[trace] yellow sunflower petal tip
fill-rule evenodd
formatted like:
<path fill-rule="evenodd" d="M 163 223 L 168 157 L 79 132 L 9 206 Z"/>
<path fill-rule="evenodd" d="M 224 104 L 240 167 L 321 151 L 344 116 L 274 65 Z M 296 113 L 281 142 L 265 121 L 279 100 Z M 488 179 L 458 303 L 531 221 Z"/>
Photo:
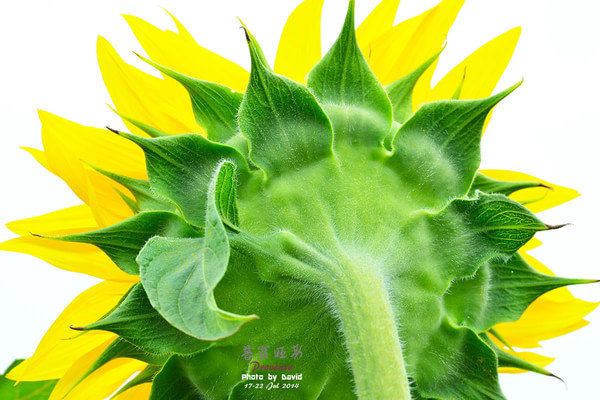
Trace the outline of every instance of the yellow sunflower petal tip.
<path fill-rule="evenodd" d="M 356 32 L 359 45 L 363 53 L 367 54 L 369 45 L 373 41 L 382 35 L 387 31 L 393 27 L 395 19 L 400 2 L 400 0 L 382 0 L 379 4 L 365 19 L 359 26 Z"/>
<path fill-rule="evenodd" d="M 295 9 L 289 17 L 284 27 L 278 47 L 274 67 L 274 71 L 302 83 L 306 82 L 307 75 L 321 57 L 321 16 L 323 5 L 323 0 L 305 0 Z"/>

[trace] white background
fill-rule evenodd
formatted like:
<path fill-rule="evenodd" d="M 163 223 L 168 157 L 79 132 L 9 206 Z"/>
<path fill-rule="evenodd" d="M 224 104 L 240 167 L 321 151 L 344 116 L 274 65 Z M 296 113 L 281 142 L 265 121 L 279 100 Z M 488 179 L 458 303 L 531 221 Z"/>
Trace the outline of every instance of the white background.
<path fill-rule="evenodd" d="M 523 25 L 523 34 L 514 58 L 500 86 L 505 87 L 524 77 L 526 83 L 499 106 L 484 140 L 483 167 L 516 169 L 578 189 L 583 196 L 568 204 L 542 214 L 542 220 L 552 224 L 571 222 L 573 226 L 542 235 L 545 245 L 535 254 L 557 273 L 566 276 L 600 278 L 598 242 L 600 183 L 595 173 L 600 171 L 598 116 L 600 81 L 599 39 L 600 35 L 600 9 L 594 0 L 467 0 L 449 37 L 447 47 L 441 58 L 440 69 L 445 71 L 485 41 L 516 25 Z M 140 49 L 119 14 L 126 13 L 138 15 L 164 27 L 173 27 L 161 6 L 177 15 L 201 43 L 248 67 L 248 56 L 236 16 L 242 17 L 262 43 L 268 57 L 273 60 L 279 35 L 286 17 L 299 0 L 202 0 L 188 1 L 106 0 L 99 2 L 56 0 L 23 0 L 4 3 L 0 15 L 0 179 L 2 190 L 0 198 L 0 223 L 76 204 L 77 200 L 60 180 L 41 169 L 18 145 L 41 147 L 36 109 L 41 108 L 86 124 L 101 126 L 120 124 L 105 105 L 109 100 L 95 62 L 95 43 L 98 33 L 106 36 L 129 61 L 139 64 L 129 51 Z M 29 256 L 5 253 L 0 255 L 0 371 L 14 358 L 29 356 L 48 326 L 73 297 L 95 282 L 92 278 L 59 270 Z M 543 353 L 559 358 L 549 368 L 567 382 L 529 374 L 502 377 L 503 388 L 509 399 L 596 399 L 600 345 L 600 312 L 590 314 L 591 325 L 573 334 L 544 343 Z M 324 38 L 327 48 L 339 30 L 346 2 L 341 0 L 327 0 L 324 13 Z M 403 0 L 398 18 L 409 17 L 435 4 L 435 0 Z M 573 289 L 583 299 L 600 301 L 600 285 Z M 360 20 L 377 2 L 372 0 L 358 0 L 357 15 Z M 11 238 L 11 233 L 1 227 L 0 239 Z"/>

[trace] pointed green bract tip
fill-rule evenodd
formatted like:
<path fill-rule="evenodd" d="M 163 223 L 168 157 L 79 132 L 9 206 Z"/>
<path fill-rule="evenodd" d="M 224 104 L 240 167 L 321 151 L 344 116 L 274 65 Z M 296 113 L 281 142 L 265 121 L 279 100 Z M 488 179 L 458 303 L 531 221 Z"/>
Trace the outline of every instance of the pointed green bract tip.
<path fill-rule="evenodd" d="M 545 224 L 546 230 L 556 230 L 572 225 L 571 223 L 562 223 L 564 224 L 553 225 L 549 224 Z"/>
<path fill-rule="evenodd" d="M 348 7 L 346 16 L 345 21 L 346 26 L 353 28 L 350 30 L 355 33 L 355 4 L 355 0 L 350 0 L 348 3 Z"/>
<path fill-rule="evenodd" d="M 251 73 L 255 72 L 259 70 L 263 70 L 270 71 L 271 69 L 265 56 L 257 40 L 252 34 L 248 28 L 241 19 L 239 19 L 245 34 L 246 42 L 247 42 L 251 58 L 252 65 L 252 69 Z"/>
<path fill-rule="evenodd" d="M 182 74 L 179 73 L 161 64 L 156 62 L 149 58 L 142 55 L 141 54 L 134 51 L 133 54 L 138 57 L 138 58 L 144 62 L 160 71 L 162 73 L 175 79 Z"/>
<path fill-rule="evenodd" d="M 546 369 L 510 353 L 500 348 L 487 336 L 483 335 L 484 341 L 497 353 L 499 367 L 510 368 L 515 368 L 524 371 L 532 372 L 549 377 L 555 378 L 565 383 L 563 379 Z M 494 331 L 490 330 L 492 335 L 498 338 L 498 334 Z M 513 351 L 511 347 L 507 345 L 510 350 Z"/>
<path fill-rule="evenodd" d="M 466 78 L 467 71 L 467 67 L 465 67 L 461 78 L 459 84 L 456 89 L 451 98 L 456 100 L 459 99 L 462 93 L 462 92 Z"/>
<path fill-rule="evenodd" d="M 90 329 L 86 326 L 79 326 L 71 325 L 70 324 L 69 329 L 76 331 L 85 331 Z"/>
<path fill-rule="evenodd" d="M 521 80 L 507 88 L 497 93 L 485 98 L 475 99 L 462 99 L 454 98 L 446 100 L 439 100 L 429 103 L 424 104 L 423 108 L 446 102 L 451 103 L 462 104 L 475 104 L 477 103 L 481 105 L 483 110 L 484 110 L 488 113 L 499 103 L 511 94 L 518 88 L 522 85 L 523 81 L 521 78 Z M 481 134 L 484 132 L 480 129 Z"/>
<path fill-rule="evenodd" d="M 136 127 L 148 135 L 149 137 L 154 138 L 170 136 L 169 134 L 158 129 L 148 124 L 147 124 L 123 114 L 109 104 L 106 105 L 118 116 L 123 120 L 127 122 Z M 112 131 L 109 127 L 108 129 Z"/>
<path fill-rule="evenodd" d="M 570 279 L 570 285 L 589 284 L 591 284 L 600 283 L 600 279 Z"/>
<path fill-rule="evenodd" d="M 356 38 L 355 17 L 355 1 L 353 0 L 348 1 L 348 6 L 342 30 L 338 38 L 338 41 L 343 40 L 350 40 L 356 42 L 356 46 L 358 49 L 358 43 Z"/>
<path fill-rule="evenodd" d="M 540 182 L 534 181 L 502 181 L 493 179 L 480 172 L 475 177 L 471 189 L 473 194 L 479 191 L 490 193 L 496 193 L 508 196 L 518 191 L 531 188 L 542 187 L 547 189 L 551 189 L 550 187 Z"/>
<path fill-rule="evenodd" d="M 495 95 L 491 96 L 490 99 L 492 99 L 496 100 L 496 104 L 502 100 L 512 93 L 518 88 L 521 86 L 524 81 L 524 79 L 522 79 L 518 81 L 518 82 L 504 90 Z"/>
<path fill-rule="evenodd" d="M 533 372 L 544 376 L 556 378 L 562 381 L 562 379 L 546 369 L 538 366 L 525 360 L 515 356 L 511 354 L 498 349 L 497 353 L 499 360 L 500 366 L 508 368 L 516 368 L 525 371 Z"/>
<path fill-rule="evenodd" d="M 130 133 L 118 130 L 108 126 L 106 126 L 106 129 L 111 132 L 117 135 L 134 143 L 143 149 L 150 141 L 149 139 Z"/>
<path fill-rule="evenodd" d="M 165 75 L 178 81 L 184 84 L 193 79 L 190 77 L 154 61 L 149 58 L 143 56 L 137 52 L 133 52 L 137 57 L 146 63 L 155 68 L 159 71 Z"/>
<path fill-rule="evenodd" d="M 334 129 L 336 143 L 353 145 L 382 149 L 382 144 L 391 133 L 393 112 L 390 100 L 381 84 L 371 69 L 360 49 L 357 41 L 354 23 L 354 2 L 350 2 L 344 24 L 334 44 L 320 61 L 309 73 L 307 86 L 318 99 L 330 120 Z"/>

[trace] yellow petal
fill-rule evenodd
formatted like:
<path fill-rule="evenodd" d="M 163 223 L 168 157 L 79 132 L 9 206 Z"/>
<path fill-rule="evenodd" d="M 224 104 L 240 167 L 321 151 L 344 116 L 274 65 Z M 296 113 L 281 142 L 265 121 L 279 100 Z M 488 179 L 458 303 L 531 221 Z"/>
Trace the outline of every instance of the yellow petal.
<path fill-rule="evenodd" d="M 440 50 L 445 41 L 448 32 L 465 0 L 442 0 L 439 4 L 431 9 L 396 26 L 372 42 L 367 53 L 369 62 L 375 73 L 383 84 L 388 84 L 393 82 L 413 71 Z M 418 105 L 425 101 L 431 89 L 430 84 L 436 64 L 435 62 L 423 75 L 416 85 L 413 94 L 413 103 Z"/>
<path fill-rule="evenodd" d="M 113 341 L 109 339 L 81 354 L 72 364 L 56 384 L 48 400 L 63 400 L 68 393 L 78 382 L 81 377 L 91 368 L 93 364 L 112 342 Z"/>
<path fill-rule="evenodd" d="M 462 81 L 462 87 L 459 98 L 464 99 L 484 98 L 491 95 L 507 66 L 513 54 L 521 32 L 521 28 L 514 28 L 495 38 L 483 45 L 445 75 L 432 90 L 428 97 L 428 101 L 451 98 Z"/>
<path fill-rule="evenodd" d="M 114 224 L 132 214 L 130 209 L 118 194 L 116 189 L 127 195 L 131 193 L 127 189 L 96 172 L 85 164 L 81 166 L 85 172 L 86 188 L 81 195 L 85 194 L 86 200 L 91 207 L 84 205 L 72 208 L 78 208 L 82 215 L 73 215 L 69 209 L 61 210 L 47 215 L 10 223 L 6 226 L 14 232 L 25 235 L 31 233 L 54 235 L 87 231 Z M 45 168 L 52 172 L 47 160 L 46 154 L 40 149 L 22 147 L 29 153 Z M 57 224 L 53 229 L 45 227 L 47 223 Z M 52 221 L 47 220 L 52 217 Z"/>
<path fill-rule="evenodd" d="M 124 62 L 111 45 L 104 38 L 99 37 L 97 43 L 97 54 L 99 66 L 106 86 L 116 108 L 120 114 L 149 125 L 164 132 L 171 133 L 180 133 L 199 132 L 201 129 L 196 122 L 193 113 L 189 96 L 185 88 L 172 79 L 162 79 L 148 74 Z M 125 123 L 131 131 L 143 135 L 142 131 L 124 119 Z"/>
<path fill-rule="evenodd" d="M 504 181 L 530 181 L 539 182 L 547 187 L 539 187 L 520 190 L 512 194 L 510 198 L 523 204 L 530 210 L 535 213 L 546 210 L 569 201 L 579 196 L 578 192 L 572 189 L 554 184 L 524 173 L 506 170 L 481 170 L 483 174 L 493 179 Z"/>
<path fill-rule="evenodd" d="M 92 374 L 74 388 L 63 400 L 78 400 L 105 399 L 116 392 L 131 377 L 145 368 L 147 364 L 137 360 L 127 359 L 117 359 L 108 363 Z"/>
<path fill-rule="evenodd" d="M 43 260 L 56 267 L 64 270 L 81 273 L 104 279 L 118 281 L 131 281 L 134 277 L 120 270 L 101 250 L 94 246 L 87 244 L 66 242 L 33 236 L 23 236 L 0 243 L 0 250 L 9 251 L 28 254 Z"/>
<path fill-rule="evenodd" d="M 286 76 L 299 82 L 305 83 L 308 73 L 319 60 L 321 57 L 321 16 L 323 4 L 323 0 L 305 0 L 295 9 L 289 17 L 284 27 L 279 44 L 274 66 L 275 72 Z"/>
<path fill-rule="evenodd" d="M 132 197 L 127 189 L 120 185 L 93 169 L 89 167 L 84 166 L 84 168 L 88 182 L 88 203 L 92 210 L 98 224 L 103 227 L 112 225 L 132 216 L 133 212 L 123 199 L 119 193 Z"/>
<path fill-rule="evenodd" d="M 105 129 L 101 129 L 84 126 L 40 110 L 39 114 L 42 125 L 42 137 L 48 168 L 54 173 L 63 179 L 86 204 L 89 200 L 87 164 L 120 174 L 136 178 L 143 179 L 147 177 L 143 152 L 135 145 L 127 140 L 109 132 Z"/>
<path fill-rule="evenodd" d="M 122 393 L 114 397 L 112 400 L 145 400 L 149 399 L 151 391 L 152 385 L 151 383 L 146 383 L 134 387 L 129 389 Z"/>
<path fill-rule="evenodd" d="M 530 239 L 525 245 L 523 245 L 519 251 L 522 253 L 525 253 L 532 249 L 536 248 L 542 245 L 542 243 L 539 239 L 534 237 L 535 238 Z"/>
<path fill-rule="evenodd" d="M 547 294 L 542 296 L 532 303 L 518 321 L 500 324 L 494 327 L 512 346 L 524 348 L 538 347 L 540 341 L 560 336 L 578 329 L 588 324 L 583 318 L 597 307 L 598 303 L 592 303 L 575 298 L 571 295 L 569 300 L 563 301 L 557 301 Z"/>
<path fill-rule="evenodd" d="M 361 24 L 357 29 L 356 33 L 359 46 L 363 54 L 368 54 L 370 43 L 382 35 L 387 31 L 393 27 L 394 22 L 400 0 L 382 0 L 378 5 Z"/>
<path fill-rule="evenodd" d="M 50 168 L 48 164 L 47 158 L 44 152 L 44 151 L 37 149 L 24 146 L 20 148 L 24 150 L 27 152 L 39 163 L 45 168 L 50 171 Z"/>
<path fill-rule="evenodd" d="M 81 381 L 81 377 L 91 368 L 93 364 L 108 346 L 104 344 L 94 349 L 78 359 L 69 369 L 56 385 L 48 400 L 75 400 L 106 399 L 116 391 L 134 374 L 145 368 L 147 364 L 137 360 L 122 358 L 112 360 L 104 365 Z"/>
<path fill-rule="evenodd" d="M 128 15 L 123 15 L 126 21 L 149 57 L 157 62 L 184 74 L 204 80 L 218 83 L 229 87 L 239 92 L 245 92 L 249 76 L 248 72 L 238 65 L 215 53 L 206 49 L 199 45 L 187 30 L 173 15 L 169 14 L 177 27 L 177 32 L 160 29 L 137 17 Z"/>
<path fill-rule="evenodd" d="M 80 326 L 86 325 L 97 320 L 113 308 L 134 283 L 132 282 L 103 282 L 83 292 L 71 302 L 52 325 L 42 339 L 33 355 L 9 373 L 9 378 L 18 381 L 30 381 L 56 379 L 61 378 L 76 360 L 86 353 L 109 341 L 114 339 L 115 335 L 109 332 L 93 331 L 83 333 L 74 331 L 69 327 L 73 325 Z"/>
<path fill-rule="evenodd" d="M 408 42 L 401 52 L 394 53 L 395 59 L 384 79 L 384 83 L 390 83 L 402 77 L 411 72 L 421 65 L 428 59 L 439 51 L 444 43 L 449 30 L 465 0 L 444 0 L 428 12 L 422 14 L 422 21 L 412 34 Z"/>
<path fill-rule="evenodd" d="M 392 71 L 391 79 L 396 80 L 414 70 L 439 51 L 445 42 L 448 32 L 455 20 L 465 0 L 443 0 L 423 22 L 421 26 L 415 33 L 415 39 L 410 44 L 402 59 L 398 60 Z M 413 91 L 413 106 L 415 109 L 425 102 L 431 89 L 431 80 L 437 64 L 437 61 L 424 73 L 417 83 Z"/>
<path fill-rule="evenodd" d="M 98 225 L 89 206 L 84 204 L 77 206 L 71 207 L 59 210 L 38 216 L 14 221 L 7 224 L 7 228 L 13 232 L 22 235 L 28 235 L 32 233 L 41 235 L 56 236 L 98 229 Z"/>
<path fill-rule="evenodd" d="M 387 78 L 391 73 L 392 66 L 396 61 L 404 52 L 415 33 L 429 15 L 433 12 L 433 8 L 419 15 L 404 21 L 395 26 L 374 40 L 368 45 L 368 49 L 364 53 L 373 71 L 383 84 L 388 84 L 394 81 Z"/>

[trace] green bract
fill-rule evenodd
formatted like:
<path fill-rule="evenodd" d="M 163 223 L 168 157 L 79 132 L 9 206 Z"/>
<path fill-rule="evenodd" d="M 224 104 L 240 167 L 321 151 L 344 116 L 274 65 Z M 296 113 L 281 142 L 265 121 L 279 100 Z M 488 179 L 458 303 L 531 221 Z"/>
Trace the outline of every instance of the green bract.
<path fill-rule="evenodd" d="M 253 36 L 246 32 L 252 63 L 250 82 L 244 95 L 213 83 L 201 81 L 153 63 L 160 71 L 180 82 L 189 92 L 198 123 L 207 129 L 208 139 L 197 134 L 166 136 L 146 126 L 150 139 L 119 132 L 144 150 L 150 181 L 140 181 L 100 171 L 130 189 L 135 198 L 126 198 L 137 215 L 110 228 L 61 238 L 97 245 L 123 270 L 142 277 L 114 310 L 96 323 L 76 329 L 110 331 L 120 335 L 89 372 L 112 359 L 125 356 L 146 361 L 150 366 L 123 389 L 153 380 L 152 399 L 379 399 L 503 399 L 497 377 L 499 365 L 548 373 L 500 351 L 487 337 L 495 323 L 516 320 L 536 297 L 554 288 L 588 281 L 551 277 L 536 272 L 516 252 L 538 232 L 551 229 L 523 207 L 505 196 L 516 190 L 537 184 L 529 182 L 495 182 L 478 174 L 482 128 L 490 111 L 517 86 L 485 99 L 464 101 L 452 100 L 426 104 L 413 115 L 411 93 L 419 77 L 436 58 L 387 88 L 381 86 L 357 47 L 352 1 L 343 30 L 333 47 L 309 75 L 307 88 L 272 72 Z M 276 383 L 299 384 L 295 388 L 266 390 L 269 381 L 244 380 L 243 373 L 266 372 L 278 377 Z"/>

